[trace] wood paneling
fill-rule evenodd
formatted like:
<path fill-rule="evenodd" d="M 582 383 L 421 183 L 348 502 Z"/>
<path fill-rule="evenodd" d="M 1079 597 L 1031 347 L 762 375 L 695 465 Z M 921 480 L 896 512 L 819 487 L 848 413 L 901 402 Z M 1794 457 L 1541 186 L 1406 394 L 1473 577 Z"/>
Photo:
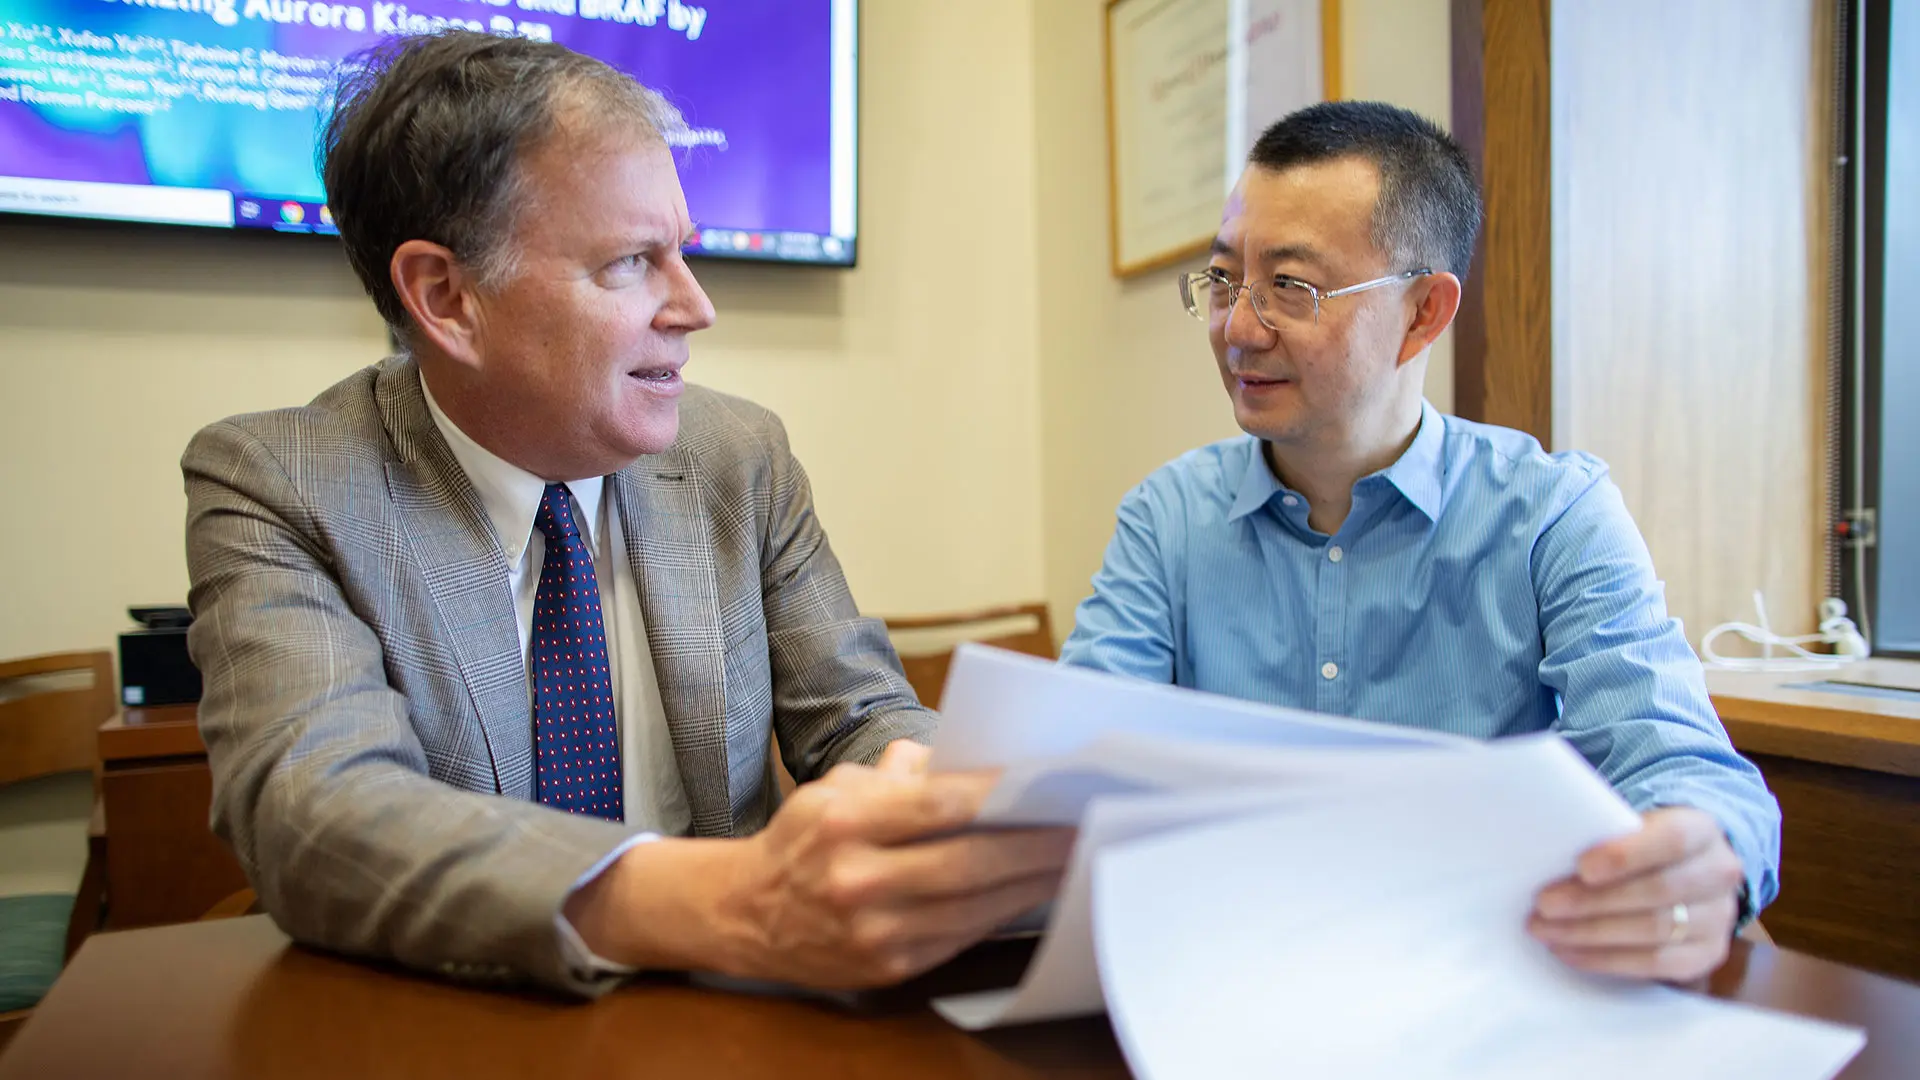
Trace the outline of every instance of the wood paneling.
<path fill-rule="evenodd" d="M 108 930 L 196 920 L 215 904 L 248 884 L 229 848 L 209 831 L 211 777 L 205 758 L 155 759 L 147 763 L 110 763 L 104 771 L 103 780 L 107 830 Z"/>
<path fill-rule="evenodd" d="M 1550 0 L 1452 0 L 1453 131 L 1474 162 L 1482 183 L 1486 217 L 1455 326 L 1455 412 L 1465 417 L 1523 430 L 1551 446 L 1553 401 L 1551 160 L 1554 134 L 1550 121 Z"/>
<path fill-rule="evenodd" d="M 1555 447 L 1590 451 L 1608 462 L 1668 587 L 1668 604 L 1697 646 L 1703 631 L 1725 620 L 1753 618 L 1752 591 L 1764 588 L 1776 628 L 1809 629 L 1823 576 L 1824 476 L 1820 422 L 1825 406 L 1823 301 L 1827 126 L 1819 57 L 1828 51 L 1822 0 L 1617 0 L 1557 3 L 1553 15 L 1553 270 Z"/>
<path fill-rule="evenodd" d="M 1762 915 L 1763 922 L 1780 945 L 1844 963 L 1920 981 L 1920 779 L 1762 754 L 1750 754 L 1779 800 L 1783 814 L 1781 894 Z"/>

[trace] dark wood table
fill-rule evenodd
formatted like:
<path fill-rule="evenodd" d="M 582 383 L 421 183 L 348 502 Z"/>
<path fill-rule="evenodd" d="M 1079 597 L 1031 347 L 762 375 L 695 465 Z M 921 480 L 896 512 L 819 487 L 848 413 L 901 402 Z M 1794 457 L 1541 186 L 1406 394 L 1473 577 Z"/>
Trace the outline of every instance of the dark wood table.
<path fill-rule="evenodd" d="M 195 920 L 247 883 L 234 857 L 209 828 L 211 781 L 205 747 L 198 733 L 196 705 L 128 709 L 107 721 L 98 731 L 105 838 L 106 929 L 121 929 Z"/>
<path fill-rule="evenodd" d="M 926 1009 L 912 990 L 853 1003 L 702 990 L 678 981 L 640 982 L 588 1006 L 533 996 L 471 990 L 291 946 L 265 916 L 92 936 L 0 1061 L 0 1080 L 46 1077 L 152 1078 L 531 1077 L 820 1077 L 925 1078 L 1126 1077 L 1125 1065 L 1104 1019 L 1058 1022 L 974 1036 L 955 1030 Z M 1741 941 L 1709 988 L 1714 995 L 1865 1027 L 1870 1042 L 1842 1076 L 1846 1080 L 1912 1080 L 1920 1066 L 1920 988 L 1775 948 Z M 977 967 L 952 976 L 948 987 L 1010 980 L 1017 957 L 975 954 L 953 968 Z"/>
<path fill-rule="evenodd" d="M 1829 679 L 1920 691 L 1920 663 L 1875 658 L 1826 673 L 1767 674 L 1710 670 L 1706 678 L 1713 702 L 1735 745 L 1759 766 L 1782 806 L 1782 892 L 1761 917 L 1770 934 L 1783 946 L 1908 979 L 1920 979 L 1920 703 L 1910 695 L 1875 697 L 1805 687 Z"/>

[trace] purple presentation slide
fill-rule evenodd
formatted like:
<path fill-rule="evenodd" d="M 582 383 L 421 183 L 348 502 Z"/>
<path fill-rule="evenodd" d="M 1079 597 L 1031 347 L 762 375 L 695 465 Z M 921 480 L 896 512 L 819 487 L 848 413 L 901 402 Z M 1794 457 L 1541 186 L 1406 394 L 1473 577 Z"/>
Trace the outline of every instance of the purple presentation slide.
<path fill-rule="evenodd" d="M 608 62 L 664 94 L 684 115 L 687 128 L 671 136 L 702 253 L 739 258 L 851 264 L 856 240 L 856 0 L 406 0 L 0 0 L 0 211 L 300 232 L 333 232 L 314 158 L 315 140 L 334 74 L 343 59 L 388 37 L 450 26 L 555 41 Z"/>

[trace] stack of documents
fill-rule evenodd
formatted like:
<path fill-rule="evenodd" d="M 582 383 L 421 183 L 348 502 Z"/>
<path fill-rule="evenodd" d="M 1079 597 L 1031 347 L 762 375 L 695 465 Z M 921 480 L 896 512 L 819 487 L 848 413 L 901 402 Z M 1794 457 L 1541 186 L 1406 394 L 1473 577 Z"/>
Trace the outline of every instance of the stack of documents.
<path fill-rule="evenodd" d="M 1556 735 L 1529 736 L 1487 744 L 1398 727 L 1338 719 L 1106 676 L 977 646 L 961 646 L 950 673 L 933 769 L 1004 769 L 980 819 L 982 826 L 1075 825 L 1080 830 L 1066 879 L 1020 986 L 935 1000 L 936 1010 L 967 1030 L 1107 1012 L 1132 1069 L 1144 1080 L 1241 1077 L 1487 1078 L 1827 1080 L 1865 1044 L 1863 1032 L 1642 984 L 1584 975 L 1565 966 L 1523 929 L 1538 889 L 1570 873 L 1580 852 L 1638 828 L 1638 816 Z"/>

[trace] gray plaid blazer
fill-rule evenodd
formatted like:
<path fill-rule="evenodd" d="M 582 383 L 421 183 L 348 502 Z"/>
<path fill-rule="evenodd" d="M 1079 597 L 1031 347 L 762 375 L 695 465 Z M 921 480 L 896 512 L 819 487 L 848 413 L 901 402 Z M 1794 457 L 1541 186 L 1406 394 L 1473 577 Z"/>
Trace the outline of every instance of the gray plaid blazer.
<path fill-rule="evenodd" d="M 329 949 L 384 958 L 471 982 L 527 979 L 589 995 L 611 984 L 570 969 L 560 951 L 554 916 L 578 880 L 632 832 L 624 826 L 536 805 L 529 686 L 503 554 L 476 493 L 429 416 L 415 363 L 401 356 L 357 373 L 303 407 L 231 418 L 200 431 L 184 453 L 193 658 L 205 677 L 199 715 L 214 774 L 213 829 L 231 845 L 266 909 L 293 938 Z M 777 801 L 768 747 L 775 732 L 787 767 L 803 783 L 840 761 L 871 761 L 893 738 L 930 738 L 935 717 L 917 703 L 880 623 L 860 616 L 812 506 L 807 481 L 774 414 L 737 398 L 689 386 L 676 445 L 610 477 L 695 834 L 738 837 L 763 827 Z"/>

